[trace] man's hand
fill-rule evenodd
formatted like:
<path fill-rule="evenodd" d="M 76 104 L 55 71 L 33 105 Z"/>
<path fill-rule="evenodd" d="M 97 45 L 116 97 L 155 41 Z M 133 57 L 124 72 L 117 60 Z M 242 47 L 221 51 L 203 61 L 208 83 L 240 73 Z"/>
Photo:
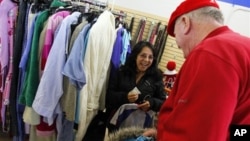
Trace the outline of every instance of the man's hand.
<path fill-rule="evenodd" d="M 154 137 L 156 139 L 157 134 L 157 130 L 154 128 L 149 128 L 151 129 L 146 129 L 146 130 L 143 134 L 143 136 L 150 137 Z"/>

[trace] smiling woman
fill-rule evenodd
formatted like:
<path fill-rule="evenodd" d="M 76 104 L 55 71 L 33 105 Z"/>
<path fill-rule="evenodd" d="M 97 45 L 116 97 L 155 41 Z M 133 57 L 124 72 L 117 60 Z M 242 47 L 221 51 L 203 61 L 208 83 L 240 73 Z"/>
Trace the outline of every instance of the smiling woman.
<path fill-rule="evenodd" d="M 153 56 L 154 58 L 152 50 L 150 48 L 144 47 L 146 48 L 143 48 L 141 52 L 138 56 L 136 60 L 137 66 L 137 70 L 138 72 L 142 72 L 142 73 L 146 71 L 151 65 L 153 61 Z"/>
<path fill-rule="evenodd" d="M 158 112 L 162 104 L 166 98 L 166 94 L 164 89 L 163 80 L 162 82 L 163 77 L 161 71 L 157 67 L 154 49 L 152 44 L 148 42 L 144 41 L 140 41 L 135 45 L 124 66 L 122 66 L 110 80 L 106 99 L 107 113 L 109 115 L 108 124 L 109 133 L 119 129 L 121 124 L 123 127 L 126 122 L 126 127 L 131 126 L 125 117 L 122 122 L 119 118 L 116 122 L 110 123 L 110 119 L 113 119 L 114 113 L 118 112 L 120 118 L 123 114 L 121 111 L 121 107 L 124 112 L 130 111 L 130 116 L 125 116 L 129 119 L 133 119 L 144 123 L 139 125 L 146 125 L 151 128 L 153 120 L 145 120 L 149 117 L 153 118 L 154 112 Z M 131 118 L 131 116 L 135 115 L 132 111 L 139 113 L 143 113 L 143 116 L 138 116 Z M 136 93 L 134 90 L 136 87 L 138 90 Z M 119 123 L 114 125 L 113 123 Z M 146 128 L 145 126 L 141 128 Z"/>

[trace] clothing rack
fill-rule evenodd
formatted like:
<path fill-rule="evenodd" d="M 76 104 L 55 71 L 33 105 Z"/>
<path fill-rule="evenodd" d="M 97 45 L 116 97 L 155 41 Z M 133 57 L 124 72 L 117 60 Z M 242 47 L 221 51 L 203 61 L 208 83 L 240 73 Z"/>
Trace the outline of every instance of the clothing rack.
<path fill-rule="evenodd" d="M 111 10 L 113 11 L 111 11 L 114 15 L 118 16 L 123 17 L 123 18 L 127 16 L 127 14 L 122 11 L 119 12 Z"/>
<path fill-rule="evenodd" d="M 92 5 L 99 6 L 101 8 L 106 8 L 108 4 L 104 2 L 102 2 L 95 0 L 80 0 L 80 2 L 82 2 L 87 3 Z"/>
<path fill-rule="evenodd" d="M 70 2 L 72 2 L 72 4 L 77 5 L 83 5 L 87 8 L 85 9 L 93 10 L 97 10 L 102 12 L 108 9 L 109 10 L 113 13 L 111 14 L 113 14 L 120 17 L 124 18 L 128 15 L 122 11 L 118 11 L 110 10 L 112 9 L 108 8 L 108 4 L 104 2 L 102 2 L 95 0 L 84 0 L 76 1 L 78 0 L 74 0 Z M 90 7 L 90 6 L 94 6 L 95 7 Z"/>

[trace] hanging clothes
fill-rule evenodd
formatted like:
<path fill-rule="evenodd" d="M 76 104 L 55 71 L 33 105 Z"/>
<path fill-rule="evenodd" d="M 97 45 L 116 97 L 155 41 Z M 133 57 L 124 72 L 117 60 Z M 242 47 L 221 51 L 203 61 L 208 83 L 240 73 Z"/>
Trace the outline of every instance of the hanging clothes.
<path fill-rule="evenodd" d="M 19 74 L 18 90 L 17 94 L 19 98 L 23 88 L 23 83 L 25 79 L 25 77 L 27 66 L 28 59 L 32 42 L 32 40 L 35 24 L 36 19 L 38 15 L 38 13 L 32 13 L 32 8 L 33 4 L 32 3 L 30 7 L 29 5 L 28 13 L 26 15 L 26 24 L 24 25 L 28 25 L 24 28 L 26 28 L 26 36 L 24 40 L 25 43 L 23 44 L 22 51 L 23 52 L 21 58 L 19 66 L 20 69 Z M 20 113 L 22 113 L 19 117 L 18 116 L 19 120 L 23 121 L 27 124 L 32 125 L 38 125 L 40 122 L 40 116 L 34 112 L 34 110 L 30 107 L 23 105 L 21 105 L 21 104 L 17 107 L 20 108 Z M 25 107 L 25 108 L 22 107 L 26 106 Z"/>
<path fill-rule="evenodd" d="M 34 31 L 31 48 L 27 66 L 27 74 L 25 75 L 25 79 L 23 83 L 24 83 L 22 93 L 19 100 L 20 103 L 28 106 L 31 107 L 34 99 L 39 82 L 39 68 L 38 51 L 39 37 L 41 32 L 43 28 L 44 22 L 48 19 L 49 15 L 49 11 L 47 10 L 45 10 L 38 15 L 35 25 Z"/>
<path fill-rule="evenodd" d="M 24 118 L 33 115 L 37 115 L 33 117 L 37 117 L 40 124 L 40 117 L 34 111 L 31 107 L 32 104 L 34 99 L 39 82 L 39 56 L 39 40 L 40 34 L 44 28 L 45 20 L 46 22 L 49 16 L 49 12 L 50 11 L 46 10 L 42 12 L 38 16 L 35 23 L 33 36 L 31 45 L 30 49 L 30 53 L 27 64 L 27 72 L 24 79 L 23 84 L 23 88 L 21 92 L 21 94 L 19 98 L 19 102 L 24 105 L 26 105 L 26 108 L 24 109 L 29 109 L 28 112 L 24 112 L 24 117 Z M 25 115 L 26 114 L 28 114 L 28 116 Z"/>
<path fill-rule="evenodd" d="M 30 51 L 27 51 L 25 55 L 30 56 L 32 57 L 28 60 L 27 69 L 27 74 L 24 74 L 25 77 L 23 82 L 24 86 L 22 90 L 25 92 L 25 90 L 27 91 L 31 90 L 30 94 L 32 94 L 32 91 L 29 87 L 32 86 L 28 83 L 26 83 L 28 79 L 34 80 L 39 83 L 41 74 L 41 63 L 40 58 L 45 41 L 48 48 L 49 48 L 49 44 L 48 37 L 49 39 L 51 33 L 56 30 L 56 26 L 61 22 L 64 17 L 65 16 L 69 15 L 69 12 L 64 13 L 60 13 L 52 18 L 53 18 L 54 22 L 48 22 L 47 19 L 49 19 L 50 13 L 51 12 L 47 9 L 39 13 L 39 14 L 35 22 L 34 35 L 31 42 Z M 30 136 L 34 140 L 46 139 L 53 140 L 53 136 L 55 136 L 55 123 L 54 123 L 50 126 L 45 122 L 43 117 L 41 117 L 35 112 L 31 106 L 27 104 L 23 116 L 24 121 L 32 125 L 36 125 L 36 132 L 31 132 Z M 64 5 L 63 3 L 55 1 L 53 1 L 50 6 L 53 7 L 58 7 Z M 35 97 L 36 92 L 38 85 L 37 83 L 31 85 L 35 88 L 33 92 L 35 92 L 33 96 Z M 34 8 L 32 4 L 30 15 L 31 14 L 33 14 L 32 8 Z M 29 61 L 34 57 L 33 61 Z M 54 38 L 52 37 L 51 41 Z M 31 73 L 29 73 L 29 69 Z M 45 50 L 47 51 L 50 49 Z M 32 115 L 32 118 L 28 118 L 31 117 Z M 32 68 L 29 67 L 32 66 Z M 34 78 L 31 77 L 36 77 Z"/>
<path fill-rule="evenodd" d="M 83 60 L 85 52 L 87 40 L 87 35 L 91 25 L 86 23 L 88 22 L 86 20 L 85 25 L 81 31 L 78 35 L 71 50 L 68 58 L 65 64 L 62 72 L 69 80 L 76 88 L 78 92 L 79 92 L 86 83 L 85 73 L 84 68 Z M 72 119 L 77 121 L 75 122 L 78 123 L 78 117 L 75 117 L 75 111 L 78 111 L 76 101 L 74 101 L 74 105 L 72 105 L 73 107 L 69 107 L 71 108 L 71 111 L 69 111 L 70 109 L 67 110 L 65 114 L 66 114 L 66 118 L 72 121 Z M 64 104 L 70 103 L 70 101 L 65 101 L 66 103 Z M 64 106 L 64 110 L 65 109 L 70 108 L 68 107 Z M 76 95 L 75 99 L 78 100 L 77 95 Z M 68 93 L 64 93 L 64 95 L 66 94 L 70 94 Z M 73 108 L 75 109 L 73 111 L 72 108 Z M 72 117 L 74 118 L 69 118 Z"/>
<path fill-rule="evenodd" d="M 50 50 L 54 39 L 54 33 L 61 23 L 63 19 L 69 15 L 71 13 L 68 11 L 60 11 L 58 12 L 53 14 L 48 20 L 47 24 L 40 35 L 39 44 L 39 56 L 41 56 L 41 58 L 39 58 L 39 68 L 40 66 L 39 72 L 41 78 Z M 37 134 L 41 136 L 50 136 L 54 134 L 55 132 L 55 120 L 51 126 L 49 126 L 43 121 L 43 117 L 41 117 L 41 121 L 39 125 L 37 125 Z M 43 133 L 45 132 L 46 134 Z"/>
<path fill-rule="evenodd" d="M 64 75 L 63 78 L 63 90 L 64 92 L 62 96 L 60 101 L 64 115 L 62 118 L 62 127 L 60 131 L 58 133 L 57 140 L 60 141 L 73 141 L 74 139 L 74 127 L 75 121 L 74 123 L 75 118 L 75 114 L 77 105 L 77 90 L 75 86 L 71 84 L 69 78 Z M 68 61 L 68 59 L 72 49 L 75 44 L 76 39 L 83 28 L 87 23 L 86 19 L 84 18 L 82 18 L 82 23 L 76 25 L 75 29 L 70 39 L 70 42 L 68 50 L 68 54 L 66 54 L 66 57 Z"/>
<path fill-rule="evenodd" d="M 132 53 L 131 52 L 130 40 L 131 40 L 130 32 L 126 29 L 120 25 L 121 26 L 116 29 L 117 36 L 116 34 L 116 39 L 114 45 L 111 58 L 111 66 L 110 77 L 112 77 L 114 75 L 121 65 L 124 65 L 128 54 Z"/>
<path fill-rule="evenodd" d="M 76 136 L 76 141 L 81 141 L 86 132 L 88 126 L 98 111 L 98 109 L 103 109 L 106 107 L 99 107 L 104 104 L 105 99 L 100 99 L 105 93 L 109 69 L 113 46 L 115 39 L 116 35 L 115 28 L 115 18 L 113 14 L 109 11 L 104 11 L 98 18 L 95 24 L 94 23 L 89 32 L 89 36 L 84 61 L 84 68 L 87 82 L 83 88 L 80 93 L 80 110 L 81 108 L 78 129 Z M 105 29 L 104 27 L 105 24 Z"/>
<path fill-rule="evenodd" d="M 155 27 L 156 26 L 154 22 L 151 22 L 150 28 L 148 34 L 147 41 L 151 40 L 150 39 L 150 37 Z"/>
<path fill-rule="evenodd" d="M 141 25 L 139 29 L 139 33 L 137 38 L 136 43 L 140 41 L 142 41 L 143 37 L 143 34 L 145 29 L 146 23 L 146 19 L 141 19 Z"/>
<path fill-rule="evenodd" d="M 159 48 L 157 57 L 157 61 L 156 61 L 158 65 L 160 62 L 161 58 L 164 51 L 165 46 L 167 39 L 168 34 L 167 33 L 166 28 L 167 30 L 167 26 L 165 26 L 165 28 L 163 30 L 163 34 L 161 40 L 159 42 L 159 46 L 158 44 Z"/>
<path fill-rule="evenodd" d="M 48 24 L 46 29 L 45 27 L 46 32 L 45 30 L 45 38 L 44 43 L 42 48 L 42 52 L 41 59 L 40 58 L 41 64 L 40 66 L 41 68 L 42 73 L 45 67 L 46 62 L 51 48 L 54 40 L 54 34 L 58 26 L 60 25 L 64 18 L 68 16 L 69 14 L 70 16 L 70 11 L 61 11 L 59 12 L 58 12 L 54 14 L 48 19 Z"/>
<path fill-rule="evenodd" d="M 111 59 L 111 66 L 110 77 L 112 77 L 116 72 L 119 68 L 121 64 L 120 59 L 121 54 L 122 52 L 123 34 L 124 29 L 122 27 L 118 27 L 116 30 L 116 38 L 113 49 Z"/>
<path fill-rule="evenodd" d="M 10 91 L 12 76 L 13 70 L 12 72 L 13 62 L 13 50 L 14 48 L 13 43 L 13 39 L 14 27 L 17 16 L 17 4 L 9 0 L 4 0 L 0 2 L 0 15 L 1 19 L 0 24 L 1 24 L 0 29 L 0 62 L 1 66 L 0 71 L 2 77 L 1 84 L 2 84 L 0 90 L 3 95 L 1 101 L 1 112 L 2 130 L 6 132 L 9 132 L 10 126 L 10 124 L 9 124 L 5 126 L 6 121 L 4 120 L 9 120 L 5 118 L 6 106 L 10 104 L 10 98 L 9 100 L 10 95 Z"/>
<path fill-rule="evenodd" d="M 10 106 L 11 122 L 13 138 L 14 141 L 20 141 L 24 139 L 25 137 L 25 129 L 24 124 L 22 120 L 23 106 L 19 106 L 18 101 L 19 94 L 18 91 L 19 84 L 18 86 L 19 76 L 19 64 L 22 52 L 22 46 L 25 39 L 23 35 L 24 32 L 25 34 L 25 26 L 28 26 L 25 23 L 26 13 L 27 15 L 28 2 L 23 0 L 19 0 L 18 7 L 18 17 L 16 23 L 15 32 L 14 43 L 14 47 L 13 66 L 13 73 L 11 82 L 10 99 Z"/>
<path fill-rule="evenodd" d="M 9 59 L 8 72 L 6 76 L 5 85 L 5 87 L 3 93 L 3 105 L 2 109 L 4 112 L 4 105 L 6 106 L 10 104 L 10 98 L 9 100 L 10 95 L 10 91 L 11 83 L 13 72 L 13 60 L 14 44 L 13 46 L 14 40 L 14 26 L 16 22 L 17 16 L 17 7 L 15 7 L 10 11 L 8 13 L 8 27 L 8 33 L 9 47 Z M 5 119 L 9 119 L 12 117 L 9 117 Z M 10 126 L 10 123 L 9 124 Z"/>
<path fill-rule="evenodd" d="M 152 33 L 151 31 L 151 35 L 149 41 L 149 42 L 153 44 L 155 43 L 156 34 L 158 33 L 158 30 L 161 23 L 159 21 L 158 24 L 154 27 Z"/>
<path fill-rule="evenodd" d="M 57 35 L 61 35 L 55 37 L 54 42 L 50 51 L 50 55 L 48 57 L 43 74 L 40 81 L 32 107 L 37 113 L 47 118 L 48 118 L 48 124 L 50 125 L 53 123 L 54 119 L 54 115 L 57 113 L 61 113 L 61 111 L 59 107 L 58 106 L 59 100 L 63 93 L 62 83 L 63 77 L 64 76 L 60 73 L 62 70 L 63 66 L 65 62 L 65 49 L 68 48 L 69 40 L 69 38 L 71 34 L 71 30 L 70 25 L 76 23 L 81 13 L 79 12 L 74 12 L 63 20 L 58 31 Z"/>
<path fill-rule="evenodd" d="M 124 65 L 126 61 L 127 55 L 131 53 L 131 49 L 130 42 L 131 39 L 130 32 L 127 31 L 127 29 L 123 29 L 123 36 L 122 41 L 123 45 L 122 52 L 120 58 L 121 65 Z"/>

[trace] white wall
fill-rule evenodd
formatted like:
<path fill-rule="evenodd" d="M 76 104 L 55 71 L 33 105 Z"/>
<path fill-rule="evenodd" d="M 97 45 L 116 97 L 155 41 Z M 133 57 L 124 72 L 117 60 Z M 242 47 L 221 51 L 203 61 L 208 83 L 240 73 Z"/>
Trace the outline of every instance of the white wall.
<path fill-rule="evenodd" d="M 144 12 L 168 18 L 170 17 L 171 13 L 183 0 L 100 0 L 103 1 L 108 1 L 109 4 L 112 4 L 131 9 L 133 9 Z M 218 1 L 218 2 L 223 13 L 225 17 L 225 24 L 232 28 L 234 30 L 242 34 L 250 37 L 250 8 L 243 7 L 239 6 L 235 6 L 224 2 Z"/>
<path fill-rule="evenodd" d="M 168 18 L 168 16 L 169 18 L 172 11 L 173 11 L 180 2 L 182 0 L 115 0 L 115 5 L 117 5 L 128 8 L 133 9 L 140 11 L 149 13 L 164 17 Z M 112 2 L 114 1 L 110 0 L 109 3 L 112 4 Z"/>
<path fill-rule="evenodd" d="M 237 32 L 238 32 L 243 35 L 250 37 L 250 8 L 243 7 L 241 6 L 233 5 L 226 3 L 220 2 L 222 3 L 218 3 L 221 5 L 221 9 L 224 15 L 225 19 L 225 24 L 227 25 Z"/>

